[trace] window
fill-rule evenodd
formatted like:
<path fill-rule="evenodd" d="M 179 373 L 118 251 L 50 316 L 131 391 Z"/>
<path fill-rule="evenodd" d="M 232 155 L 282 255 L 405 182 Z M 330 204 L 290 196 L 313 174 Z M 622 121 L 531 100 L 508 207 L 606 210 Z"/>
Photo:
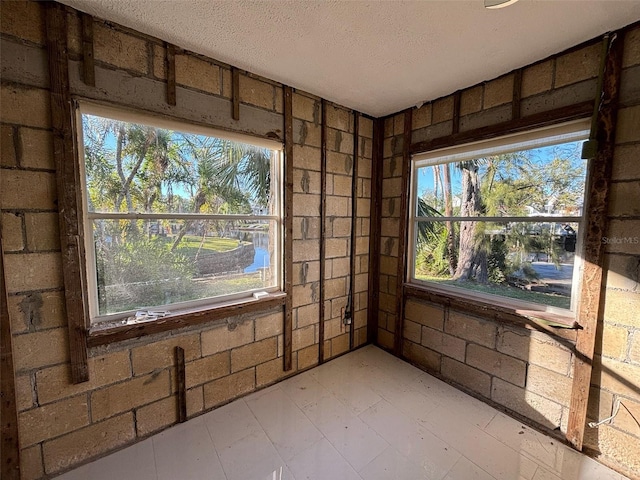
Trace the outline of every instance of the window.
<path fill-rule="evenodd" d="M 281 145 L 275 142 L 231 135 L 206 128 L 82 103 L 78 111 L 82 181 L 86 260 L 91 322 L 106 326 L 153 320 L 172 313 L 225 304 L 233 300 L 256 297 L 281 290 L 282 213 L 280 203 Z"/>
<path fill-rule="evenodd" d="M 567 315 L 575 306 L 580 266 L 579 256 L 583 221 L 587 161 L 581 159 L 582 141 L 588 137 L 588 123 L 582 121 L 417 155 L 412 158 L 412 186 L 409 235 L 410 255 L 408 276 L 411 283 L 424 285 L 444 294 L 458 294 L 492 303 Z"/>

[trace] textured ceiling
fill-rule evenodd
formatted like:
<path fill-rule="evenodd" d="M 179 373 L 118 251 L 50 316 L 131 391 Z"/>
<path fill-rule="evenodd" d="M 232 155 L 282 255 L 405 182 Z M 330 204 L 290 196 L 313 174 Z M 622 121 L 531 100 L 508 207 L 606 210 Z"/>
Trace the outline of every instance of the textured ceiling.
<path fill-rule="evenodd" d="M 182 47 L 307 91 L 343 105 L 374 116 L 386 115 L 474 84 L 528 64 L 610 30 L 624 26 L 640 19 L 640 0 L 522 0 L 507 8 L 489 11 L 483 7 L 483 0 L 389 1 L 274 0 L 270 1 L 224 0 L 62 0 L 66 4 L 98 17 L 113 21 L 157 37 Z"/>

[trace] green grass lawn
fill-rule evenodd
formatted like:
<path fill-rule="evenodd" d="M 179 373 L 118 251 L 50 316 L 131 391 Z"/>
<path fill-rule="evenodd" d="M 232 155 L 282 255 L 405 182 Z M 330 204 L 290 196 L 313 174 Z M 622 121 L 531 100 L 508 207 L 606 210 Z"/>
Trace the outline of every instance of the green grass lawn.
<path fill-rule="evenodd" d="M 201 253 L 223 252 L 232 250 L 239 247 L 240 243 L 237 239 L 232 239 L 216 237 L 206 237 L 202 247 Z M 199 249 L 202 241 L 202 237 L 190 235 L 185 235 L 181 241 L 178 248 L 180 252 L 188 257 L 194 257 Z"/>
<path fill-rule="evenodd" d="M 423 275 L 416 275 L 416 279 L 426 281 L 433 282 L 442 285 L 448 285 L 475 291 L 483 293 L 497 295 L 551 306 L 565 309 L 569 309 L 571 300 L 570 297 L 539 292 L 533 292 L 506 285 L 491 284 L 482 284 L 471 281 L 461 282 L 445 278 Z"/>

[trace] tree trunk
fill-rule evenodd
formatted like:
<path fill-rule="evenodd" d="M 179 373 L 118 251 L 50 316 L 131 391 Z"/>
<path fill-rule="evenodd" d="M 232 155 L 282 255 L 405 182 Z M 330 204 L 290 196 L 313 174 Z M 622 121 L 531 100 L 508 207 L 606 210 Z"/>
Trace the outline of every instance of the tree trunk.
<path fill-rule="evenodd" d="M 478 242 L 476 238 L 476 222 L 466 222 L 461 222 L 458 263 L 454 279 L 461 281 L 466 281 L 473 277 L 475 261 L 478 251 Z M 462 168 L 462 203 L 460 216 L 465 217 L 475 217 L 479 216 L 481 204 L 480 189 L 478 174 L 478 166 L 471 162 L 466 162 Z"/>
<path fill-rule="evenodd" d="M 447 256 L 450 275 L 453 277 L 456 271 L 455 244 L 453 225 L 451 221 L 446 221 L 447 237 Z M 450 174 L 450 166 L 448 163 L 443 165 L 444 192 L 445 210 L 445 216 L 450 217 L 453 215 L 452 202 L 452 190 Z"/>
<path fill-rule="evenodd" d="M 171 247 L 171 252 L 174 252 L 177 247 L 187 232 L 187 231 L 194 222 L 194 220 L 186 220 L 179 232 Z M 193 213 L 199 213 L 206 200 L 205 194 L 200 190 L 196 195 L 194 201 L 194 208 Z"/>

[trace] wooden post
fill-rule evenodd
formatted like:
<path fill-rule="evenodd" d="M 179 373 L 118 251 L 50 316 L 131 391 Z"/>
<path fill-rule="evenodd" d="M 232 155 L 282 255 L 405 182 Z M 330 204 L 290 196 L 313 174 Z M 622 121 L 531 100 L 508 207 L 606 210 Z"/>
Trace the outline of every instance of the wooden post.
<path fill-rule="evenodd" d="M 2 394 L 0 400 L 1 434 L 2 438 L 0 451 L 1 455 L 0 477 L 9 480 L 20 480 L 19 442 L 18 435 L 17 410 L 12 345 L 11 329 L 8 308 L 8 300 L 4 267 L 4 254 L 2 238 L 2 226 L 0 221 L 0 385 Z"/>
<path fill-rule="evenodd" d="M 71 377 L 74 384 L 89 380 L 87 358 L 86 336 L 87 332 L 85 253 L 79 182 L 80 174 L 79 161 L 75 147 L 73 122 L 74 116 L 69 88 L 69 79 L 67 49 L 67 31 L 66 12 L 61 4 L 52 2 L 47 4 L 46 25 L 51 91 L 51 113 L 53 132 L 53 151 L 56 167 L 56 172 L 63 272 L 71 365 Z"/>
<path fill-rule="evenodd" d="M 512 120 L 516 120 L 520 118 L 521 114 L 521 98 L 522 76 L 522 69 L 517 69 L 514 73 L 513 93 L 512 104 Z"/>
<path fill-rule="evenodd" d="M 566 439 L 578 450 L 582 451 L 588 402 L 602 285 L 604 245 L 601 240 L 606 233 L 608 199 L 614 148 L 623 47 L 623 36 L 619 34 L 612 34 L 610 42 L 606 41 L 603 51 L 604 63 L 601 92 L 597 92 L 597 98 L 601 100 L 596 119 L 596 139 L 598 143 L 596 157 L 591 162 L 589 173 L 588 198 L 585 207 L 587 214 L 583 252 L 584 263 L 578 314 L 578 321 L 584 329 L 578 331 L 573 382 Z"/>
<path fill-rule="evenodd" d="M 350 279 L 350 297 L 349 301 L 351 305 L 351 321 L 349 333 L 349 348 L 354 349 L 355 309 L 356 283 L 355 279 L 356 275 L 356 257 L 357 253 L 356 242 L 357 220 L 358 182 L 359 133 L 359 112 L 353 112 L 354 118 L 353 163 L 352 174 L 352 207 L 351 238 Z"/>
<path fill-rule="evenodd" d="M 239 70 L 235 67 L 231 67 L 232 81 L 232 119 L 238 121 L 240 118 L 240 112 L 239 105 L 240 107 L 239 94 Z"/>
<path fill-rule="evenodd" d="M 167 82 L 167 103 L 170 105 L 175 106 L 177 101 L 176 98 L 176 78 L 175 55 L 176 50 L 175 46 L 171 44 L 167 44 L 166 49 L 166 60 Z"/>
<path fill-rule="evenodd" d="M 398 255 L 398 264 L 396 286 L 396 324 L 394 342 L 394 352 L 396 356 L 402 357 L 402 336 L 404 320 L 404 284 L 406 280 L 407 256 L 407 245 L 409 189 L 409 181 L 411 165 L 411 158 L 410 149 L 412 129 L 412 109 L 407 109 L 404 114 L 403 152 L 402 167 L 402 193 L 400 211 Z M 459 99 L 457 103 L 459 111 Z M 459 97 L 459 93 L 455 94 Z"/>
<path fill-rule="evenodd" d="M 176 346 L 175 349 L 176 364 L 177 380 L 177 395 L 178 421 L 181 423 L 185 422 L 187 418 L 186 383 L 185 351 L 182 347 Z"/>
<path fill-rule="evenodd" d="M 325 361 L 324 354 L 325 292 L 325 275 L 326 263 L 325 259 L 326 225 L 326 185 L 327 153 L 326 111 L 326 101 L 321 98 L 321 172 L 320 170 L 321 182 L 320 227 L 320 240 L 319 289 L 318 288 L 319 297 L 319 365 Z"/>
<path fill-rule="evenodd" d="M 456 134 L 459 132 L 460 120 L 460 104 L 461 92 L 457 90 L 453 95 L 453 109 L 452 130 L 452 134 Z"/>
<path fill-rule="evenodd" d="M 284 101 L 284 143 L 285 153 L 284 157 L 285 181 L 285 192 L 284 199 L 285 217 L 284 221 L 285 227 L 284 252 L 284 286 L 286 295 L 284 315 L 284 329 L 283 333 L 284 341 L 284 371 L 289 371 L 293 368 L 292 363 L 292 315 L 293 303 L 292 298 L 293 283 L 292 279 L 293 271 L 293 167 L 294 163 L 293 156 L 293 124 L 292 101 L 292 88 L 286 85 L 283 89 Z"/>
<path fill-rule="evenodd" d="M 83 13 L 81 14 L 82 22 L 83 54 L 83 79 L 85 84 L 89 86 L 95 87 L 94 49 L 93 34 L 93 16 Z"/>
<path fill-rule="evenodd" d="M 378 326 L 379 294 L 380 245 L 382 191 L 382 172 L 384 129 L 384 119 L 378 118 L 374 120 L 372 152 L 371 195 L 371 219 L 369 253 L 369 284 L 367 330 L 367 343 L 376 343 Z"/>

